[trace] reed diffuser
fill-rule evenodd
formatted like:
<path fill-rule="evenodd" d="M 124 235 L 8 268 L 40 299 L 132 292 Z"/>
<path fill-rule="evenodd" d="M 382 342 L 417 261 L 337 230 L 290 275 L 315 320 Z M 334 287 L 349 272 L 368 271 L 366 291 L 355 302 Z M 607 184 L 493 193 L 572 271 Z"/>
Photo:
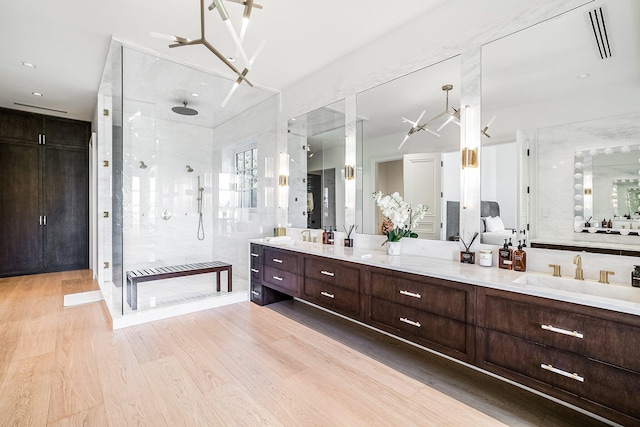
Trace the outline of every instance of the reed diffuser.
<path fill-rule="evenodd" d="M 470 249 L 473 244 L 479 233 L 475 232 L 469 244 L 464 241 L 460 235 L 458 237 L 465 247 L 465 251 L 460 251 L 460 262 L 462 263 L 475 264 L 475 252 L 471 252 Z"/>
<path fill-rule="evenodd" d="M 345 229 L 346 236 L 344 239 L 344 247 L 353 247 L 353 239 L 350 237 L 352 232 L 357 229 L 357 225 L 352 225 L 347 228 L 346 224 L 344 227 L 343 225 L 344 231 Z"/>

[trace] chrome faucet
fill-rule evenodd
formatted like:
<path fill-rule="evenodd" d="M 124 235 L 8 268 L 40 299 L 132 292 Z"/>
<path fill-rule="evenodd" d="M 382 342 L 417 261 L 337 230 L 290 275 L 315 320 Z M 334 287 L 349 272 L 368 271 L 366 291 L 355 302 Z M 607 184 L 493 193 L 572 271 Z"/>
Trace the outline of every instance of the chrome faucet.
<path fill-rule="evenodd" d="M 311 242 L 311 236 L 309 228 L 301 231 L 302 239 L 302 240 L 306 242 L 307 241 Z M 307 233 L 306 237 L 305 234 L 305 233 Z"/>
<path fill-rule="evenodd" d="M 575 257 L 574 255 L 573 263 L 576 264 L 575 279 L 578 280 L 584 280 L 583 273 L 581 256 L 580 255 L 576 255 Z"/>

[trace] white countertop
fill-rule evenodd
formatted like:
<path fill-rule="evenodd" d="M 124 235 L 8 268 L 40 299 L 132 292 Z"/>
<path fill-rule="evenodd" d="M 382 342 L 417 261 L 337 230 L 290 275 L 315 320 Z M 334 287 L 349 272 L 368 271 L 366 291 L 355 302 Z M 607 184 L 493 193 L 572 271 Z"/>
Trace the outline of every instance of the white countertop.
<path fill-rule="evenodd" d="M 303 253 L 411 273 L 525 294 L 621 312 L 640 316 L 640 288 L 617 284 L 603 284 L 591 281 L 578 281 L 564 276 L 559 282 L 570 285 L 571 289 L 582 289 L 586 292 L 596 291 L 599 295 L 560 289 L 551 286 L 513 282 L 517 279 L 525 281 L 523 275 L 536 275 L 535 279 L 555 281 L 551 274 L 532 272 L 526 273 L 500 269 L 496 266 L 488 267 L 466 264 L 455 261 L 412 255 L 388 256 L 384 248 L 374 250 L 361 248 L 348 248 L 336 245 L 325 245 L 292 240 L 271 242 L 267 239 L 254 239 L 250 242 L 273 247 L 292 250 Z"/>

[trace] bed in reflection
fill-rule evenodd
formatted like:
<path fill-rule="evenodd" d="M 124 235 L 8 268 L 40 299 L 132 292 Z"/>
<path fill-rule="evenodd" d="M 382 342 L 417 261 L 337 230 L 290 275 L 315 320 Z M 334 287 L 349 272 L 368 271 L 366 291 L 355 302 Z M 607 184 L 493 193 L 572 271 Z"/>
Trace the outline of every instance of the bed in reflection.
<path fill-rule="evenodd" d="M 513 244 L 517 246 L 517 235 L 514 229 L 505 227 L 500 214 L 500 207 L 498 202 L 494 201 L 481 201 L 481 228 L 480 239 L 481 243 L 495 245 L 503 245 L 504 241 L 511 239 Z M 458 240 L 459 232 L 460 205 L 458 201 L 447 201 L 447 223 L 446 240 Z"/>

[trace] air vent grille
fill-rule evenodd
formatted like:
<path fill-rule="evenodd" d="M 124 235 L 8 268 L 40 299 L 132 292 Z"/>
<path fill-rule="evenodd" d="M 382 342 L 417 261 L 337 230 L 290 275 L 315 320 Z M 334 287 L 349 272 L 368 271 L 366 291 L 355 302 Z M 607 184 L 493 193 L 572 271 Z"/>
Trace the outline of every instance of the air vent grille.
<path fill-rule="evenodd" d="M 608 30 L 606 26 L 605 14 L 602 6 L 588 12 L 587 13 L 587 19 L 593 33 L 598 54 L 599 54 L 601 59 L 606 59 L 612 56 L 611 48 L 609 40 Z"/>

